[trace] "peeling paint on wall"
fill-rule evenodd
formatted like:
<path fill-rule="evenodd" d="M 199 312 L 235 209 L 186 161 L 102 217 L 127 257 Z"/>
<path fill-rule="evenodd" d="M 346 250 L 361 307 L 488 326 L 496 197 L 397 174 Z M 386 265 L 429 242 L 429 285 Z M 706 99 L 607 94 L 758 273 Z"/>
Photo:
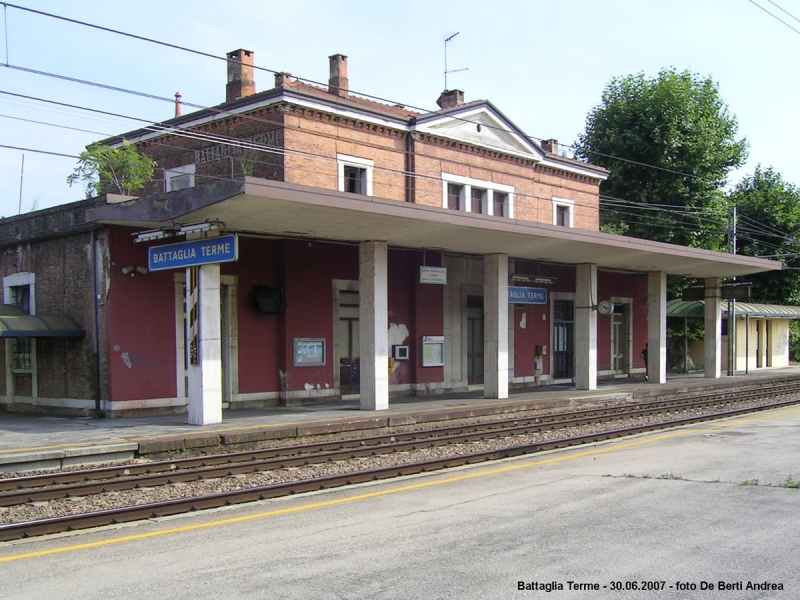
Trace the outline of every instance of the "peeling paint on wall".
<path fill-rule="evenodd" d="M 408 339 L 409 335 L 408 327 L 404 324 L 391 323 L 389 328 L 388 335 L 388 341 L 390 353 L 392 345 L 402 345 Z M 391 374 L 394 374 L 400 367 L 402 363 L 407 361 L 394 361 L 391 367 Z"/>
<path fill-rule="evenodd" d="M 124 363 L 129 369 L 132 368 L 132 361 L 131 361 L 128 353 L 127 352 L 123 352 L 121 356 L 122 359 Z"/>
<path fill-rule="evenodd" d="M 409 337 L 409 330 L 405 324 L 400 324 L 392 323 L 389 328 L 388 337 L 389 341 L 389 345 L 402 345 L 405 340 Z"/>

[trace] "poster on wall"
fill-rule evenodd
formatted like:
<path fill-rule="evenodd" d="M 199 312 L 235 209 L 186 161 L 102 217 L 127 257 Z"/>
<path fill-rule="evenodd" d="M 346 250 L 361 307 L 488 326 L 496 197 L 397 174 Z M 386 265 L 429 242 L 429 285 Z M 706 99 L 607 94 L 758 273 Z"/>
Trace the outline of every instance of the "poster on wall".
<path fill-rule="evenodd" d="M 424 336 L 422 347 L 422 366 L 427 367 L 444 366 L 444 336 Z"/>
<path fill-rule="evenodd" d="M 294 367 L 315 366 L 324 366 L 326 362 L 325 338 L 294 338 Z"/>

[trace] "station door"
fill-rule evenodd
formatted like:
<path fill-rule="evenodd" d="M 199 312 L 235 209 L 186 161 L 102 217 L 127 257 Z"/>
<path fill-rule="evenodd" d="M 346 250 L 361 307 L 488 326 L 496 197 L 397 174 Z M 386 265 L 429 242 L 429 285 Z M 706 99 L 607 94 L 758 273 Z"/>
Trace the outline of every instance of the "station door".
<path fill-rule="evenodd" d="M 484 384 L 484 307 L 483 296 L 467 296 L 467 372 L 468 384 Z"/>
<path fill-rule="evenodd" d="M 338 321 L 338 349 L 340 376 L 340 394 L 360 394 L 360 345 L 359 310 L 360 302 L 359 291 L 339 291 Z"/>
<path fill-rule="evenodd" d="M 574 302 L 566 300 L 554 300 L 553 361 L 553 379 L 572 379 L 574 375 Z"/>
<path fill-rule="evenodd" d="M 629 316 L 628 305 L 624 304 L 615 304 L 612 316 L 612 370 L 617 374 L 625 374 L 630 372 L 630 351 L 629 328 Z"/>

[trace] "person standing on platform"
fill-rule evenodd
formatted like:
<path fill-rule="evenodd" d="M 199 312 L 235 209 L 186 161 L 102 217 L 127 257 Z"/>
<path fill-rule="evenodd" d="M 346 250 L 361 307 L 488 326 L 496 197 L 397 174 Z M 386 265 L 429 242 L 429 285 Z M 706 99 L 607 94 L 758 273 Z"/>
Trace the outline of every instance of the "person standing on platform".
<path fill-rule="evenodd" d="M 646 344 L 645 348 L 642 350 L 640 354 L 644 361 L 646 373 L 645 374 L 645 380 L 649 382 L 649 375 L 648 352 L 648 348 L 649 344 Z"/>

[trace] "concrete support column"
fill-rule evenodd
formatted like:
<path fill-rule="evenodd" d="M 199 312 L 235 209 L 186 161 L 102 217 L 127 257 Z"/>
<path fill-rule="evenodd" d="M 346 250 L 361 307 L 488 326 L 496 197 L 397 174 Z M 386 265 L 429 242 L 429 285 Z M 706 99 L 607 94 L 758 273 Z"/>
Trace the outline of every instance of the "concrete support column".
<path fill-rule="evenodd" d="M 721 299 L 720 278 L 706 278 L 705 283 L 705 331 L 704 344 L 705 378 L 721 378 Z"/>
<path fill-rule="evenodd" d="M 484 397 L 502 399 L 508 398 L 508 366 L 509 362 L 508 355 L 508 256 L 503 254 L 492 254 L 484 257 Z"/>
<path fill-rule="evenodd" d="M 597 388 L 597 313 L 594 307 L 597 303 L 597 266 L 593 264 L 578 264 L 576 268 L 575 323 L 574 338 L 575 366 L 575 380 L 576 388 L 582 390 L 593 390 Z"/>
<path fill-rule="evenodd" d="M 187 307 L 197 307 L 194 316 L 190 309 L 187 346 L 191 344 L 193 334 L 191 325 L 193 316 L 197 324 L 197 365 L 190 362 L 188 372 L 189 379 L 188 422 L 192 425 L 218 424 L 222 422 L 222 386 L 220 288 L 220 264 L 203 265 L 197 268 L 197 290 L 192 290 L 190 270 L 187 270 Z M 193 303 L 193 291 L 196 295 Z"/>
<path fill-rule="evenodd" d="M 359 244 L 359 280 L 360 302 L 359 316 L 360 324 L 360 410 L 388 410 L 389 397 L 388 352 L 388 247 L 386 242 L 370 241 Z"/>
<path fill-rule="evenodd" d="M 653 272 L 648 274 L 648 378 L 651 383 L 665 383 L 667 367 L 666 352 L 666 331 L 667 277 L 665 272 Z"/>

